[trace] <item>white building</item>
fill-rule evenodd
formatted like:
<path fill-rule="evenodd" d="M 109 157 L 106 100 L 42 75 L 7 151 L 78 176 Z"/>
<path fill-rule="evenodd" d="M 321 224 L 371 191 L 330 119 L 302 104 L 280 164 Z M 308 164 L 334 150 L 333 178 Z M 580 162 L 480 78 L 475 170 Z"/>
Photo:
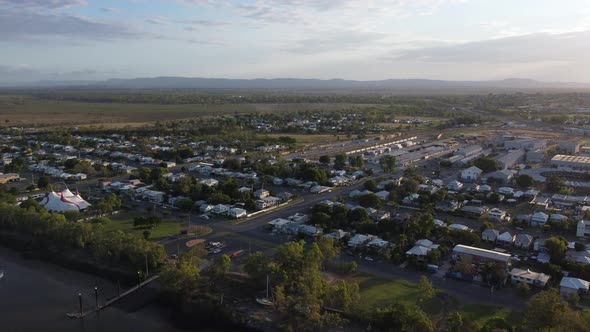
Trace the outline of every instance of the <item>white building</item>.
<path fill-rule="evenodd" d="M 40 203 L 40 205 L 48 211 L 53 212 L 58 212 L 62 213 L 68 211 L 82 211 L 86 209 L 92 205 L 83 199 L 78 193 L 74 194 L 67 188 L 59 193 L 57 193 L 52 190 L 44 197 Z"/>
<path fill-rule="evenodd" d="M 590 284 L 588 281 L 582 279 L 569 277 L 563 277 L 560 283 L 560 294 L 566 296 L 572 293 L 584 293 L 589 290 Z"/>
<path fill-rule="evenodd" d="M 488 218 L 492 220 L 500 222 L 504 220 L 506 216 L 506 212 L 498 208 L 492 208 L 488 213 Z"/>
<path fill-rule="evenodd" d="M 231 208 L 227 211 L 227 215 L 230 217 L 237 219 L 242 218 L 247 216 L 247 211 L 243 209 L 239 208 Z"/>
<path fill-rule="evenodd" d="M 480 178 L 483 172 L 481 169 L 475 166 L 471 166 L 471 167 L 465 169 L 461 171 L 461 179 L 467 180 L 474 181 Z"/>
<path fill-rule="evenodd" d="M 545 287 L 550 278 L 550 276 L 540 273 L 534 272 L 530 270 L 525 270 L 514 268 L 509 272 L 512 282 L 519 283 L 523 282 L 534 286 L 541 287 Z"/>
<path fill-rule="evenodd" d="M 580 220 L 577 225 L 577 227 L 576 236 L 580 237 L 584 237 L 590 235 L 590 225 L 590 221 Z"/>
<path fill-rule="evenodd" d="M 541 212 L 537 212 L 533 214 L 530 220 L 530 225 L 533 226 L 542 226 L 546 224 L 549 219 L 549 216 L 545 213 Z"/>
<path fill-rule="evenodd" d="M 447 188 L 450 190 L 455 191 L 460 191 L 463 187 L 463 183 L 459 182 L 460 181 L 453 180 L 447 184 Z"/>

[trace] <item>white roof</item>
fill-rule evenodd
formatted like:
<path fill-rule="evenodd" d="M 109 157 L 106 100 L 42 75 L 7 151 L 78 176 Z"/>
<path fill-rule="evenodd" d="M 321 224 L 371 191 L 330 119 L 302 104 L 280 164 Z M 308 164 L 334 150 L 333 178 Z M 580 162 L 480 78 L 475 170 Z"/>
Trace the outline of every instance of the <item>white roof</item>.
<path fill-rule="evenodd" d="M 418 245 L 415 246 L 406 252 L 406 255 L 425 256 L 429 253 L 431 249 L 429 248 Z"/>
<path fill-rule="evenodd" d="M 475 166 L 471 166 L 471 167 L 464 169 L 463 172 L 471 172 L 482 173 L 483 171 L 479 168 Z"/>
<path fill-rule="evenodd" d="M 79 211 L 83 210 L 87 208 L 92 205 L 87 202 L 78 194 L 74 194 L 67 188 L 58 194 L 53 191 L 49 192 L 46 197 L 42 200 L 40 204 L 48 211 L 62 212 L 71 211 Z"/>
<path fill-rule="evenodd" d="M 537 212 L 533 214 L 532 218 L 534 219 L 545 220 L 546 220 L 550 217 L 545 213 L 541 212 Z"/>
<path fill-rule="evenodd" d="M 466 226 L 461 224 L 452 224 L 448 226 L 448 228 L 456 230 L 468 230 L 470 229 Z"/>
<path fill-rule="evenodd" d="M 490 250 L 474 247 L 462 245 L 456 245 L 453 250 L 454 253 L 467 254 L 487 258 L 499 261 L 507 262 L 511 259 L 511 255 Z"/>
<path fill-rule="evenodd" d="M 560 283 L 560 287 L 562 287 L 579 290 L 579 289 L 588 290 L 590 286 L 590 283 L 587 281 L 582 279 L 569 277 L 563 277 Z"/>

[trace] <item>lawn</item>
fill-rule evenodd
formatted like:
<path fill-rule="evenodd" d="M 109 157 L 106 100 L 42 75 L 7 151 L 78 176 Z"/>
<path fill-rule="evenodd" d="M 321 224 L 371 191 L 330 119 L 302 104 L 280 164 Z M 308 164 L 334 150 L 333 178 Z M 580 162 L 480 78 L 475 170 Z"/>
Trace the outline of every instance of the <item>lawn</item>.
<path fill-rule="evenodd" d="M 182 229 L 186 228 L 186 222 L 182 222 L 177 220 L 164 220 L 161 224 L 156 227 L 152 228 L 144 227 L 134 227 L 133 222 L 133 217 L 127 217 L 113 219 L 111 223 L 106 224 L 105 227 L 108 230 L 120 230 L 124 232 L 134 233 L 142 235 L 143 231 L 148 230 L 151 232 L 150 237 L 152 240 L 168 236 L 169 235 L 174 235 L 179 234 Z"/>

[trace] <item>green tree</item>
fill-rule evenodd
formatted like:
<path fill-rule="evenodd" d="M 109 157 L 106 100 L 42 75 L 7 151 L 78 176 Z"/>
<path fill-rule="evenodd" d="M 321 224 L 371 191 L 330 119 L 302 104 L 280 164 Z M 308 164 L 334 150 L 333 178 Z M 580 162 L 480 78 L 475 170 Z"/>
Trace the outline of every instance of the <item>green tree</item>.
<path fill-rule="evenodd" d="M 319 162 L 325 165 L 326 165 L 330 164 L 331 160 L 330 156 L 326 155 L 323 155 L 319 157 Z"/>
<path fill-rule="evenodd" d="M 463 324 L 463 320 L 462 316 L 460 312 L 454 312 L 449 315 L 449 316 L 446 322 L 445 327 L 445 332 L 461 332 L 462 330 Z"/>
<path fill-rule="evenodd" d="M 546 185 L 545 185 L 547 190 L 551 192 L 560 192 L 565 186 L 565 181 L 563 178 L 555 176 L 550 176 L 547 180 Z"/>
<path fill-rule="evenodd" d="M 487 229 L 493 229 L 494 227 L 494 225 L 490 222 L 486 221 L 485 223 L 484 221 L 480 227 L 480 232 L 482 232 L 486 230 Z"/>
<path fill-rule="evenodd" d="M 523 188 L 527 188 L 531 187 L 534 183 L 534 182 L 533 178 L 529 175 L 525 174 L 520 174 L 516 179 L 516 183 L 519 187 Z"/>
<path fill-rule="evenodd" d="M 538 293 L 532 297 L 525 307 L 523 314 L 524 318 L 523 330 L 530 331 L 552 330 L 565 331 L 587 331 L 588 318 L 581 315 L 580 312 L 572 310 L 556 290 L 551 289 Z"/>
<path fill-rule="evenodd" d="M 493 172 L 499 168 L 499 164 L 494 158 L 485 156 L 484 156 L 477 158 L 473 161 L 473 165 L 479 168 L 485 173 Z"/>
<path fill-rule="evenodd" d="M 231 259 L 228 255 L 222 254 L 216 258 L 210 268 L 211 270 L 212 277 L 216 280 L 222 279 L 224 275 L 230 271 L 231 265 Z"/>
<path fill-rule="evenodd" d="M 545 241 L 545 245 L 551 258 L 551 262 L 558 263 L 562 261 L 565 255 L 565 251 L 567 250 L 568 242 L 563 238 L 554 236 L 549 238 Z"/>
<path fill-rule="evenodd" d="M 371 194 L 364 195 L 360 197 L 359 198 L 359 204 L 364 207 L 367 208 L 372 207 L 370 208 L 379 209 L 381 206 L 381 202 L 380 198 L 376 195 L 371 193 Z"/>
<path fill-rule="evenodd" d="M 379 164 L 383 171 L 387 173 L 391 172 L 395 169 L 396 165 L 397 162 L 395 156 L 391 156 L 387 155 L 389 156 L 384 156 L 379 159 Z"/>
<path fill-rule="evenodd" d="M 344 154 L 337 154 L 334 159 L 334 168 L 338 169 L 340 170 L 345 168 L 346 164 L 346 155 Z"/>
<path fill-rule="evenodd" d="M 49 187 L 50 181 L 49 177 L 45 176 L 40 176 L 37 182 L 37 187 L 40 189 L 46 189 Z"/>
<path fill-rule="evenodd" d="M 372 315 L 373 326 L 381 331 L 395 332 L 399 331 L 418 332 L 430 332 L 434 331 L 434 326 L 431 320 L 426 313 L 416 306 L 408 306 L 398 303 L 388 307 L 376 309 Z"/>
<path fill-rule="evenodd" d="M 435 290 L 432 284 L 428 279 L 427 277 L 423 276 L 421 276 L 418 283 L 418 292 L 419 290 L 418 298 L 418 303 L 422 303 L 426 301 L 431 299 L 435 294 Z"/>

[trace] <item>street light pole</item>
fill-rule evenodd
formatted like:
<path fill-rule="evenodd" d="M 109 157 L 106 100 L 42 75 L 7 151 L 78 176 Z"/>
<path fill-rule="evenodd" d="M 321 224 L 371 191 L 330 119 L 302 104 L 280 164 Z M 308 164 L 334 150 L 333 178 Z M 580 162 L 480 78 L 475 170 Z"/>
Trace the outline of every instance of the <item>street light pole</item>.
<path fill-rule="evenodd" d="M 145 257 L 145 261 L 146 273 L 146 277 L 149 276 L 148 257 L 146 253 Z"/>
<path fill-rule="evenodd" d="M 98 288 L 96 285 L 94 288 L 95 294 L 95 299 L 96 307 L 98 310 Z"/>
<path fill-rule="evenodd" d="M 82 301 L 82 295 L 80 291 L 78 294 L 79 304 L 79 308 L 80 316 L 81 316 L 83 312 Z"/>

